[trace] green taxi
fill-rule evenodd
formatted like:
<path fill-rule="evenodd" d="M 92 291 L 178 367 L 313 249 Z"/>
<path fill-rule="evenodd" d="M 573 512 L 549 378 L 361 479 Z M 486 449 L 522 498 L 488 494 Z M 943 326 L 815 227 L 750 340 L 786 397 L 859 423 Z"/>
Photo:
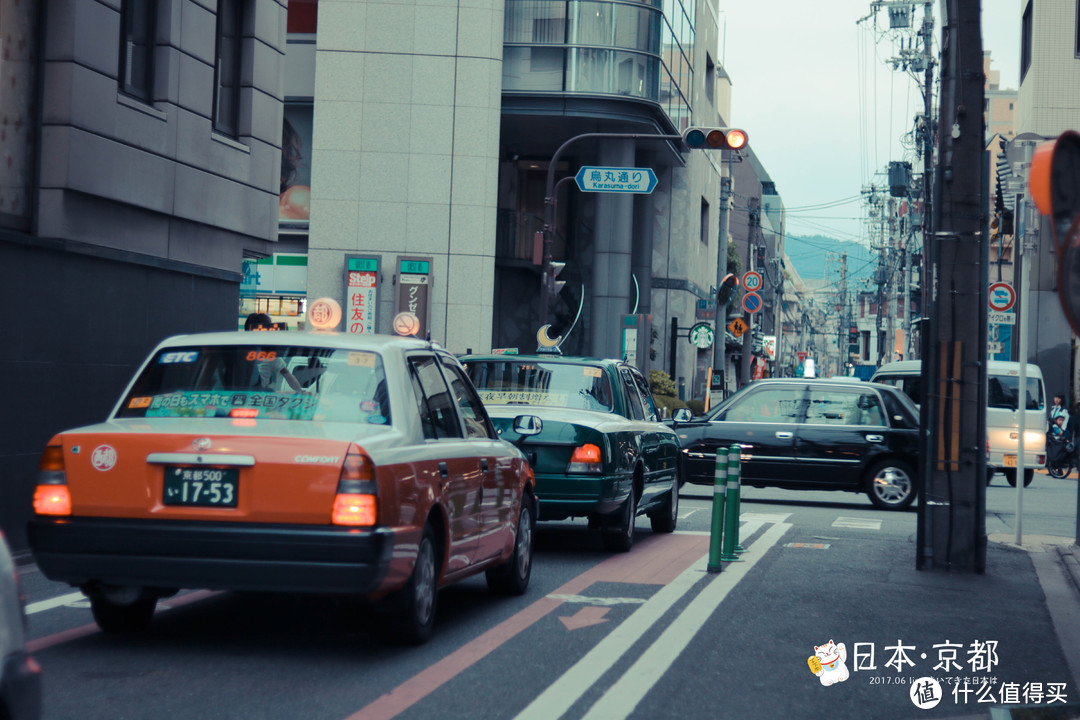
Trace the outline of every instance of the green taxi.
<path fill-rule="evenodd" d="M 528 355 L 467 355 L 460 360 L 480 395 L 501 438 L 519 445 L 534 469 L 540 520 L 561 520 L 572 517 L 587 517 L 591 527 L 600 529 L 606 549 L 628 552 L 633 543 L 637 515 L 648 515 L 653 532 L 672 533 L 677 524 L 680 444 L 676 432 L 662 423 L 647 380 L 633 365 L 615 360 L 564 356 L 552 354 Z M 528 427 L 529 435 L 520 434 L 524 424 L 514 421 L 524 414 L 540 420 L 541 428 Z"/>

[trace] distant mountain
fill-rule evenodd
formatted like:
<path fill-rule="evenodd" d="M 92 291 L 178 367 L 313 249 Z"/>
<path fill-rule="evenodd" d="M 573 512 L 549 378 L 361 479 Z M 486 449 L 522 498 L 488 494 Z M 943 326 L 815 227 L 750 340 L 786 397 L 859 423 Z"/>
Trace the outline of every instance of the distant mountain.
<path fill-rule="evenodd" d="M 784 242 L 784 248 L 789 260 L 801 277 L 806 281 L 824 280 L 839 283 L 841 270 L 842 256 L 846 253 L 847 280 L 849 289 L 856 289 L 862 284 L 862 280 L 871 278 L 878 262 L 878 255 L 867 247 L 856 242 L 842 241 L 822 235 L 803 236 L 795 235 L 786 235 Z"/>

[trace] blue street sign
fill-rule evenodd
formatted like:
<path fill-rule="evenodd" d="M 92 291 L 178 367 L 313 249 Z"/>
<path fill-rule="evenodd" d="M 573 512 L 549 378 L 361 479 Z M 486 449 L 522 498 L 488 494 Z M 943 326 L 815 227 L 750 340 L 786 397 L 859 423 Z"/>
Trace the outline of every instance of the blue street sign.
<path fill-rule="evenodd" d="M 755 292 L 746 292 L 743 297 L 742 302 L 743 309 L 748 313 L 757 313 L 761 308 L 762 302 L 759 294 Z"/>
<path fill-rule="evenodd" d="M 575 177 L 576 183 L 581 191 L 590 192 L 612 192 L 650 194 L 657 185 L 657 177 L 651 168 L 636 168 L 583 166 Z"/>

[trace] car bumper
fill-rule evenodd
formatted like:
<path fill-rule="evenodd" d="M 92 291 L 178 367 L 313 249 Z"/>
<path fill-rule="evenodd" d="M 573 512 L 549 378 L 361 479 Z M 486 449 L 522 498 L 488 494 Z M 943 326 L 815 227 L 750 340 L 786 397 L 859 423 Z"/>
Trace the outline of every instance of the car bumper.
<path fill-rule="evenodd" d="M 540 507 L 540 519 L 560 519 L 571 516 L 583 516 L 591 514 L 608 514 L 617 511 L 629 495 L 632 487 L 632 476 L 613 476 L 609 475 L 587 476 L 548 476 L 536 475 L 536 492 Z"/>
<path fill-rule="evenodd" d="M 16 652 L 4 659 L 0 685 L 0 705 L 8 710 L 11 720 L 38 720 L 41 716 L 41 678 L 40 667 L 26 652 Z"/>
<path fill-rule="evenodd" d="M 28 526 L 30 544 L 39 567 L 47 578 L 79 586 L 96 582 L 120 586 L 321 593 L 366 593 L 379 590 L 387 574 L 395 543 L 394 529 L 359 529 L 346 527 L 132 520 L 99 518 L 35 519 Z"/>

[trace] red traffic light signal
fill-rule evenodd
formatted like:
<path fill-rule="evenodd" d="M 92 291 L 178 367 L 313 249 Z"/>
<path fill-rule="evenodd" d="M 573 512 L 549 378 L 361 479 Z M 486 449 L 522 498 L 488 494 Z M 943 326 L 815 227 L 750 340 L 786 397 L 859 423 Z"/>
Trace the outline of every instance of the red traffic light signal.
<path fill-rule="evenodd" d="M 683 133 L 683 139 L 689 149 L 720 149 L 737 150 L 747 146 L 748 137 L 745 131 L 737 128 L 717 127 L 691 127 Z"/>

